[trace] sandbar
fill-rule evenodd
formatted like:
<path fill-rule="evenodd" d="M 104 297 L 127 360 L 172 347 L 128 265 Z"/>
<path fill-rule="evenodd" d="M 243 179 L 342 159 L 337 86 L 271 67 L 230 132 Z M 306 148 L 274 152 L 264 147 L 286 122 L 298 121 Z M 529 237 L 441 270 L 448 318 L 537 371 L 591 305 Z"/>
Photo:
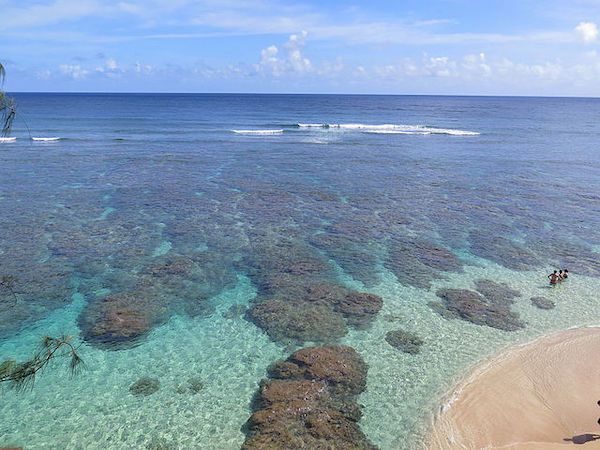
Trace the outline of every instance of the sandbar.
<path fill-rule="evenodd" d="M 589 328 L 572 329 L 540 338 L 530 343 L 509 348 L 477 367 L 450 395 L 434 421 L 428 449 L 550 449 L 577 446 L 586 449 L 600 449 L 600 407 L 597 402 L 600 398 L 600 328 Z"/>

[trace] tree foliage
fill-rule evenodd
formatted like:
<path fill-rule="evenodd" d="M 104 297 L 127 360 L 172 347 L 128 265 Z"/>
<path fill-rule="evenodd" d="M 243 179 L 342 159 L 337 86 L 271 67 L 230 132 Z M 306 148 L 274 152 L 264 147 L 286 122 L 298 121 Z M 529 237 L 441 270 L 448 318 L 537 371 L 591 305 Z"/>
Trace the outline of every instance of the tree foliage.
<path fill-rule="evenodd" d="M 24 362 L 18 362 L 12 359 L 0 360 L 0 388 L 6 385 L 19 391 L 33 387 L 35 380 L 37 374 L 42 372 L 45 367 L 53 360 L 57 358 L 69 358 L 69 368 L 72 375 L 76 374 L 84 365 L 83 361 L 79 355 L 76 348 L 71 341 L 73 337 L 65 335 L 57 338 L 47 336 L 43 336 L 40 344 L 30 359 Z M 18 304 L 19 300 L 14 289 L 16 278 L 10 275 L 4 275 L 0 277 L 0 292 L 5 290 L 5 297 L 11 300 L 10 308 L 14 307 Z"/>
<path fill-rule="evenodd" d="M 71 342 L 72 336 L 63 336 L 56 338 L 44 336 L 38 348 L 30 360 L 20 363 L 13 360 L 5 360 L 0 363 L 0 385 L 5 383 L 10 387 L 20 391 L 33 387 L 36 375 L 42 371 L 53 359 L 64 357 L 69 357 L 69 368 L 72 375 L 77 374 L 84 364 L 77 352 L 77 348 Z"/>
<path fill-rule="evenodd" d="M 8 135 L 10 133 L 15 116 L 16 112 L 16 105 L 11 97 L 7 96 L 3 89 L 3 85 L 6 73 L 4 67 L 0 62 L 0 111 L 1 135 L 4 136 Z"/>

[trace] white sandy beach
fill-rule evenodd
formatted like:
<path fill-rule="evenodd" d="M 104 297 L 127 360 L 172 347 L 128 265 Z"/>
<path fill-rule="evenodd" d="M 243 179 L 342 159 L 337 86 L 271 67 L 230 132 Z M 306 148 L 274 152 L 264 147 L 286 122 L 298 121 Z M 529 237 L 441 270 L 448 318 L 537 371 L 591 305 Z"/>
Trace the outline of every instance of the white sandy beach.
<path fill-rule="evenodd" d="M 600 398 L 600 328 L 578 328 L 547 336 L 528 344 L 507 349 L 474 370 L 453 392 L 434 423 L 430 449 L 539 449 L 560 448 L 581 444 L 587 449 L 600 448 L 600 426 L 597 422 L 600 415 L 600 407 L 597 403 Z"/>

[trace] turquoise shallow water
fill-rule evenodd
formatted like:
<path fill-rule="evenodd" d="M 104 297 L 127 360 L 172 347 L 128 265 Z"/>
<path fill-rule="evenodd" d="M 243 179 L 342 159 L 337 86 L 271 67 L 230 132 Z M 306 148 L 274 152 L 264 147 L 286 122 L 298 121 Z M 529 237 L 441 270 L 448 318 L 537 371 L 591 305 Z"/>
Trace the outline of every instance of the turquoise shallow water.
<path fill-rule="evenodd" d="M 81 351 L 88 369 L 75 379 L 67 378 L 65 367 L 53 366 L 38 379 L 34 391 L 17 394 L 5 391 L 1 408 L 3 445 L 24 445 L 28 448 L 142 448 L 153 443 L 166 443 L 175 448 L 239 448 L 245 438 L 241 429 L 250 414 L 250 401 L 268 364 L 287 355 L 283 347 L 272 342 L 257 328 L 240 319 L 226 319 L 220 315 L 232 304 L 245 304 L 255 293 L 247 279 L 241 278 L 237 286 L 214 299 L 220 305 L 214 315 L 194 320 L 178 316 L 154 330 L 143 345 L 126 351 L 105 352 L 84 344 Z M 494 266 L 476 269 L 446 282 L 444 286 L 465 286 L 469 279 L 510 274 L 512 284 L 524 294 L 515 307 L 529 326 L 519 333 L 509 333 L 456 320 L 449 321 L 432 312 L 425 303 L 436 296 L 400 286 L 392 279 L 373 290 L 387 300 L 371 330 L 351 332 L 340 341 L 354 347 L 369 364 L 368 387 L 359 400 L 364 407 L 361 426 L 370 439 L 382 448 L 418 448 L 426 436 L 432 414 L 442 405 L 445 394 L 471 366 L 506 346 L 557 330 L 583 324 L 596 325 L 600 307 L 597 298 L 599 280 L 575 277 L 549 294 L 545 284 L 532 282 L 537 273 L 513 273 Z M 76 318 L 83 305 L 82 296 L 76 295 L 72 303 L 0 347 L 1 353 L 25 357 L 35 343 L 37 334 L 77 331 Z M 426 340 L 421 355 L 411 355 L 399 352 L 384 342 L 385 333 L 400 323 L 406 329 L 417 333 Z M 159 378 L 162 387 L 156 394 L 139 399 L 128 393 L 129 386 L 139 378 L 147 375 Z M 199 377 L 206 387 L 197 394 L 179 394 L 176 389 L 190 377 Z M 527 298 L 541 293 L 556 301 L 556 310 L 542 311 L 532 305 Z"/>
<path fill-rule="evenodd" d="M 20 393 L 5 389 L 0 400 L 0 444 L 35 448 L 239 448 L 245 440 L 244 425 L 252 413 L 251 402 L 269 365 L 305 345 L 339 343 L 352 346 L 369 365 L 366 390 L 358 397 L 364 414 L 359 424 L 371 442 L 383 449 L 419 449 L 427 439 L 428 426 L 450 390 L 471 367 L 507 346 L 572 326 L 595 325 L 599 316 L 600 172 L 596 157 L 600 127 L 590 118 L 600 110 L 600 101 L 581 99 L 536 99 L 338 96 L 254 96 L 21 95 L 17 98 L 35 133 L 62 136 L 57 142 L 29 143 L 26 131 L 15 128 L 16 142 L 0 146 L 0 275 L 13 275 L 17 304 L 7 288 L 0 289 L 0 359 L 27 359 L 43 335 L 73 334 L 87 369 L 73 379 L 59 360 L 37 378 L 34 390 Z M 525 326 L 509 331 L 442 316 L 429 304 L 442 302 L 436 293 L 445 288 L 476 290 L 476 280 L 495 280 L 519 292 L 510 308 Z M 309 297 L 303 289 L 317 286 L 371 293 L 382 297 L 381 309 L 359 318 Z M 400 328 L 417 334 L 424 342 L 418 355 L 404 353 L 385 342 L 386 332 Z M 129 386 L 145 375 L 160 380 L 160 390 L 143 398 L 130 394 Z M 545 277 L 552 269 L 569 266 L 570 280 L 550 290 Z M 543 296 L 557 305 L 544 311 L 532 305 L 530 297 Z M 188 387 L 190 377 L 202 380 L 203 389 L 193 394 Z M 276 314 L 259 316 L 263 305 L 275 306 Z M 297 124 L 331 124 L 309 127 Z"/>

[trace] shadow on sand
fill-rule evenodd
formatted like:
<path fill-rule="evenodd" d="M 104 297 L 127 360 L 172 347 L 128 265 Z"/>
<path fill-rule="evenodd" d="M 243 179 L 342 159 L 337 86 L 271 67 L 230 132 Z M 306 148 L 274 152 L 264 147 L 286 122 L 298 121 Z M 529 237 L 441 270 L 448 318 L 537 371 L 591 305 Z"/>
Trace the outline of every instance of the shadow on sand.
<path fill-rule="evenodd" d="M 571 437 L 573 438 L 568 438 L 562 439 L 565 441 L 571 441 L 575 444 L 583 444 L 600 439 L 600 435 L 596 434 L 593 434 L 588 433 L 584 434 L 578 435 Z"/>

